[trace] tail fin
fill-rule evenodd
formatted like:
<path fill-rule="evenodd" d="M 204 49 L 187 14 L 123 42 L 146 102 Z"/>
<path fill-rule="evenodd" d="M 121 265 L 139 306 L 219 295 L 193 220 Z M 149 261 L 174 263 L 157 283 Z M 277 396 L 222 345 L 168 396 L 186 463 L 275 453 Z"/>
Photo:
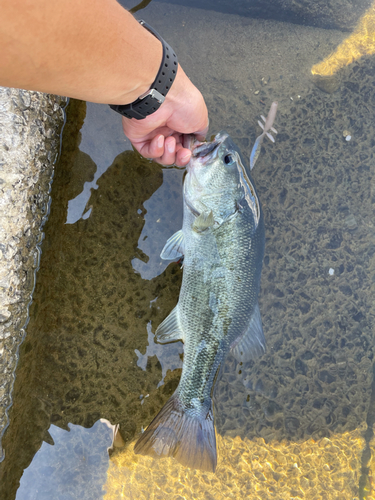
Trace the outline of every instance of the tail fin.
<path fill-rule="evenodd" d="M 208 411 L 198 414 L 192 414 L 183 407 L 177 396 L 173 395 L 137 441 L 134 450 L 136 454 L 148 455 L 155 458 L 168 457 L 173 457 L 183 465 L 191 468 L 214 472 L 217 464 L 216 438 L 212 408 L 212 401 Z"/>

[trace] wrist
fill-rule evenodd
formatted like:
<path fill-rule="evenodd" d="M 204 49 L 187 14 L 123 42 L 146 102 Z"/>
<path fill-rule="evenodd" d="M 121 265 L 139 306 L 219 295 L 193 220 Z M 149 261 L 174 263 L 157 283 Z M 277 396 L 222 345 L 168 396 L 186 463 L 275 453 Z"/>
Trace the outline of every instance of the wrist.
<path fill-rule="evenodd" d="M 139 97 L 150 89 L 154 81 L 163 57 L 163 47 L 161 41 L 156 37 L 134 18 L 133 15 L 121 8 L 123 12 L 128 18 L 128 24 L 123 24 L 125 29 L 123 50 L 127 51 L 128 57 L 123 58 L 124 63 L 122 63 L 116 78 L 122 78 L 118 81 L 120 90 L 117 91 L 117 97 L 115 96 L 108 101 L 108 104 L 113 104 L 124 105 L 136 101 Z M 130 67 L 126 64 L 131 61 Z M 129 54 L 131 56 L 129 62 Z"/>
<path fill-rule="evenodd" d="M 161 43 L 163 52 L 160 66 L 155 78 L 152 83 L 145 92 L 138 96 L 135 100 L 128 104 L 122 104 L 110 105 L 111 108 L 125 117 L 131 119 L 141 120 L 156 112 L 163 103 L 172 86 L 177 74 L 178 66 L 178 62 L 176 54 L 166 41 L 150 26 L 144 21 L 140 21 L 140 25 L 157 39 Z"/>
<path fill-rule="evenodd" d="M 196 88 L 192 83 L 186 74 L 181 66 L 179 65 L 177 74 L 172 86 L 165 99 L 165 103 L 176 103 L 174 104 L 180 103 L 181 105 L 183 95 L 188 94 L 194 89 L 195 89 L 199 92 Z"/>

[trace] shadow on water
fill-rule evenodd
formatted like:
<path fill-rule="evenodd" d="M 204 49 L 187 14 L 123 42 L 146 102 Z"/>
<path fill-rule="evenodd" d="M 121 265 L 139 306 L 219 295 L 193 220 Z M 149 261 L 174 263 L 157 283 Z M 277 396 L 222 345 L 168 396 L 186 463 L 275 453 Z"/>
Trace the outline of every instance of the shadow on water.
<path fill-rule="evenodd" d="M 34 461 L 22 479 L 17 498 L 100 498 L 102 485 L 107 479 L 107 498 L 152 498 L 153 487 L 161 496 L 215 498 L 289 498 L 293 497 L 358 498 L 361 472 L 361 498 L 366 494 L 373 446 L 374 393 L 373 389 L 375 252 L 374 219 L 374 122 L 375 103 L 373 58 L 365 57 L 341 72 L 339 89 L 330 95 L 316 88 L 301 70 L 299 83 L 281 66 L 270 70 L 258 54 L 259 75 L 232 73 L 233 53 L 220 54 L 223 60 L 211 60 L 196 33 L 179 38 L 172 27 L 168 37 L 204 93 L 211 113 L 212 133 L 225 127 L 247 156 L 258 132 L 257 119 L 277 97 L 280 107 L 275 126 L 279 132 L 275 145 L 265 144 L 253 174 L 265 214 L 266 246 L 260 303 L 268 352 L 261 358 L 242 367 L 229 357 L 215 393 L 215 415 L 219 440 L 219 466 L 215 477 L 194 472 L 164 461 L 156 462 L 132 455 L 131 440 L 147 425 L 177 386 L 180 374 L 181 344 L 155 346 L 152 333 L 177 302 L 182 272 L 177 263 L 162 267 L 158 256 L 166 238 L 179 228 L 181 217 L 181 171 L 154 165 L 130 151 L 121 152 L 104 167 L 93 153 L 97 135 L 92 134 L 93 145 L 80 152 L 80 131 L 85 115 L 84 105 L 72 100 L 64 133 L 62 155 L 54 178 L 51 209 L 26 339 L 21 349 L 8 428 L 3 441 L 6 457 L 0 468 L 0 497 L 13 500 L 23 472 Z M 122 463 L 116 449 L 109 463 L 107 449 L 111 444 L 111 431 L 100 419 L 119 425 L 126 449 Z M 87 189 L 82 215 L 67 225 L 68 205 Z M 195 54 L 201 46 L 206 71 L 195 72 L 184 43 L 190 44 Z M 38 479 L 46 490 L 34 497 L 31 486 Z M 237 37 L 239 57 L 246 54 L 241 36 Z M 274 45 L 284 39 L 273 26 Z M 163 9 L 156 6 L 154 27 L 160 31 L 157 19 Z M 180 9 L 178 15 L 189 23 L 188 10 Z M 231 70 L 217 78 L 217 65 Z M 303 54 L 314 46 L 307 44 L 299 60 L 308 66 Z M 214 30 L 210 36 L 217 41 L 225 35 Z M 53 475 L 54 494 L 46 486 Z M 217 16 L 214 26 L 224 26 L 224 20 Z M 292 30 L 286 43 L 285 62 L 288 54 Z M 321 55 L 317 44 L 314 64 Z M 338 44 L 342 34 L 333 34 Z M 200 18 L 192 19 L 199 29 Z M 233 43 L 232 32 L 225 33 Z"/>
<path fill-rule="evenodd" d="M 170 266 L 161 276 L 146 282 L 133 269 L 132 260 L 139 255 L 138 240 L 144 225 L 144 204 L 161 185 L 163 178 L 161 167 L 142 159 L 132 151 L 126 151 L 116 157 L 113 163 L 98 181 L 98 189 L 91 191 L 89 205 L 93 208 L 90 217 L 72 224 L 66 224 L 68 201 L 78 195 L 77 189 L 94 176 L 95 164 L 79 151 L 77 141 L 70 142 L 69 135 L 77 137 L 80 114 L 74 115 L 78 103 L 72 102 L 68 112 L 69 122 L 64 132 L 62 157 L 56 171 L 52 195 L 54 201 L 46 230 L 46 239 L 30 316 L 27 339 L 22 347 L 11 413 L 12 424 L 4 440 L 6 458 L 1 467 L 0 483 L 6 491 L 4 498 L 13 499 L 23 468 L 27 467 L 43 441 L 54 443 L 48 433 L 49 424 L 68 430 L 68 423 L 91 428 L 101 417 L 120 424 L 123 438 L 127 441 L 140 431 L 140 423 L 150 420 L 160 406 L 173 391 L 179 378 L 165 373 L 165 380 L 155 399 L 157 385 L 163 379 L 161 362 L 151 353 L 142 368 L 137 366 L 137 350 L 144 354 L 148 345 L 147 327 L 150 322 L 159 323 L 176 303 L 182 274 L 178 264 Z M 170 364 L 180 365 L 179 350 L 174 343 L 169 350 Z M 142 406 L 140 399 L 141 394 L 150 396 Z"/>

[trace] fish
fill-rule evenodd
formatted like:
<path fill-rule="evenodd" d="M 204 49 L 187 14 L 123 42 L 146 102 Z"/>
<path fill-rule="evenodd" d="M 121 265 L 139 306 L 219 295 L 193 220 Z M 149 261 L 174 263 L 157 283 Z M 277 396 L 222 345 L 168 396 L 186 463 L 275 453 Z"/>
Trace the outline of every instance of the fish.
<path fill-rule="evenodd" d="M 173 457 L 185 467 L 214 472 L 217 465 L 217 451 L 212 398 L 215 384 L 226 357 L 231 352 L 239 362 L 244 362 L 262 355 L 265 351 L 265 341 L 258 302 L 258 298 L 265 243 L 264 221 L 260 202 L 252 180 L 239 149 L 226 132 L 222 130 L 211 142 L 191 143 L 192 156 L 187 168 L 183 189 L 183 228 L 169 238 L 160 256 L 166 260 L 183 260 L 183 277 L 177 305 L 157 329 L 155 335 L 159 344 L 182 340 L 184 344 L 184 357 L 181 377 L 176 391 L 138 439 L 134 448 L 136 454 L 148 455 L 156 458 Z"/>
<path fill-rule="evenodd" d="M 272 142 L 276 142 L 274 138 L 269 131 L 271 130 L 273 133 L 277 134 L 277 130 L 272 127 L 275 119 L 277 110 L 278 102 L 274 101 L 271 105 L 269 112 L 266 119 L 262 114 L 261 117 L 265 124 L 258 120 L 258 124 L 263 130 L 262 134 L 257 137 L 251 152 L 250 157 L 250 170 L 252 170 L 258 158 L 260 153 L 261 145 L 265 136 L 267 136 Z"/>

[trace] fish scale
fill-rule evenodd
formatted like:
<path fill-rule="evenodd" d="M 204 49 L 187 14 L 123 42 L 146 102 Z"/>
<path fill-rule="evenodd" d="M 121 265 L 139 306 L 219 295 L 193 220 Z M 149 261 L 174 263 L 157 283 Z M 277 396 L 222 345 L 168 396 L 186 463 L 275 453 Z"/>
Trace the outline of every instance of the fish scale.
<path fill-rule="evenodd" d="M 190 395 L 185 394 L 185 380 L 188 379 L 189 385 L 194 384 L 195 397 L 203 400 L 211 396 L 211 384 L 196 374 L 197 368 L 194 363 L 194 354 L 203 338 L 216 338 L 218 322 L 225 320 L 231 324 L 220 336 L 220 348 L 215 354 L 215 346 L 211 346 L 215 355 L 206 360 L 206 370 L 211 372 L 210 382 L 215 374 L 217 368 L 229 351 L 231 343 L 241 334 L 248 324 L 257 300 L 258 287 L 254 285 L 260 280 L 260 272 L 254 273 L 254 265 L 262 246 L 255 240 L 251 246 L 254 230 L 252 211 L 247 207 L 241 217 L 231 219 L 209 234 L 200 237 L 200 245 L 196 242 L 192 231 L 193 217 L 191 213 L 185 210 L 183 231 L 187 234 L 184 261 L 184 278 L 180 293 L 179 306 L 184 313 L 181 317 L 181 327 L 186 332 L 195 332 L 185 340 L 184 357 L 184 371 L 178 390 L 182 401 L 189 400 Z M 219 304 L 218 314 L 213 314 L 210 304 L 210 294 L 214 294 Z M 217 279 L 214 272 L 219 268 L 225 270 L 225 277 Z M 260 230 L 255 236 L 261 242 L 264 232 Z M 190 290 L 194 290 L 199 300 L 193 300 Z M 201 320 L 208 316 L 207 321 Z M 228 241 L 233 243 L 228 247 Z"/>

